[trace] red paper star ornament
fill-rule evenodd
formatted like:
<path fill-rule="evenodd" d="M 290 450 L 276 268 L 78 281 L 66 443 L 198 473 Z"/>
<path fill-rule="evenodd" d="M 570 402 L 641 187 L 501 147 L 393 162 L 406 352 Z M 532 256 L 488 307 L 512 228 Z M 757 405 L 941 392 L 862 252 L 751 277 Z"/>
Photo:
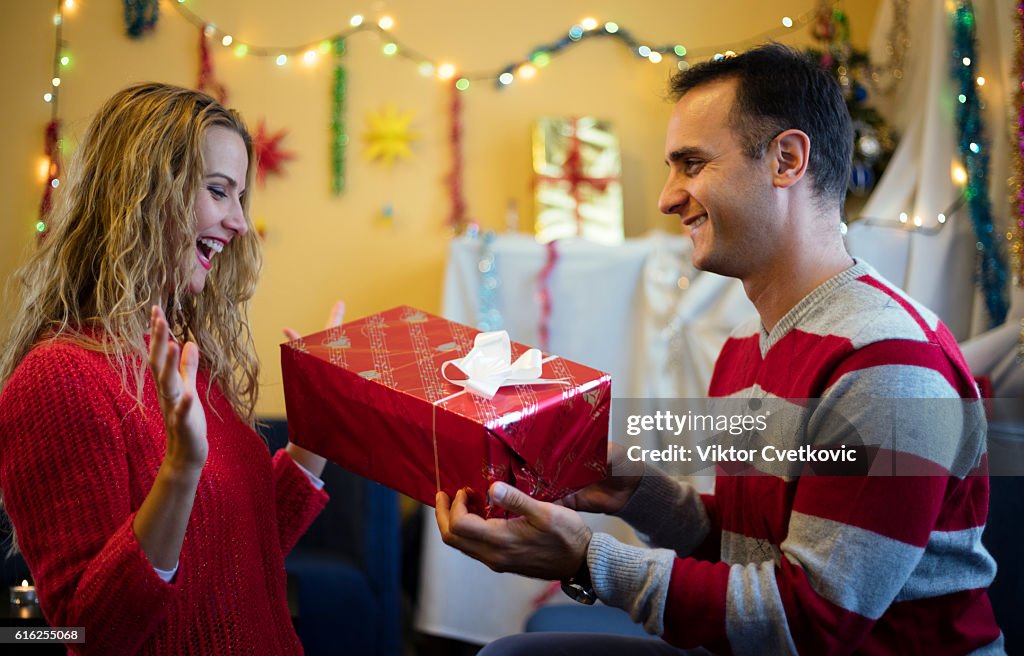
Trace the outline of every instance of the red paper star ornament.
<path fill-rule="evenodd" d="M 284 162 L 295 157 L 294 153 L 281 149 L 280 142 L 287 136 L 287 130 L 281 130 L 272 134 L 266 130 L 265 121 L 261 120 L 252 136 L 253 149 L 257 162 L 256 179 L 260 187 L 264 186 L 267 174 L 283 175 L 282 167 Z"/>

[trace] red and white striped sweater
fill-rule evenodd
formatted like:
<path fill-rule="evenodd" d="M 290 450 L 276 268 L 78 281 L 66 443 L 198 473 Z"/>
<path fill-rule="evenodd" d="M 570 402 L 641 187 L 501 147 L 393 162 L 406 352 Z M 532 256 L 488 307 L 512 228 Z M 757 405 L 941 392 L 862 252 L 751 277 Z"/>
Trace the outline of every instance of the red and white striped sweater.
<path fill-rule="evenodd" d="M 820 414 L 835 410 L 854 424 L 878 461 L 914 475 L 821 476 L 717 475 L 714 495 L 703 495 L 662 475 L 647 475 L 621 515 L 658 549 L 636 549 L 597 533 L 587 554 L 596 589 L 604 602 L 625 608 L 651 632 L 680 647 L 702 646 L 720 653 L 809 653 L 929 654 L 1002 653 L 1002 640 L 985 591 L 995 574 L 995 563 L 980 542 L 989 503 L 983 432 L 966 435 L 964 427 L 983 425 L 982 404 L 958 399 L 977 399 L 977 391 L 953 337 L 934 314 L 907 297 L 860 261 L 804 297 L 768 334 L 757 323 L 739 328 L 726 343 L 718 359 L 709 392 L 711 396 L 768 399 L 798 415 L 809 443 L 821 446 L 834 440 Z M 895 408 L 901 417 L 887 416 Z"/>

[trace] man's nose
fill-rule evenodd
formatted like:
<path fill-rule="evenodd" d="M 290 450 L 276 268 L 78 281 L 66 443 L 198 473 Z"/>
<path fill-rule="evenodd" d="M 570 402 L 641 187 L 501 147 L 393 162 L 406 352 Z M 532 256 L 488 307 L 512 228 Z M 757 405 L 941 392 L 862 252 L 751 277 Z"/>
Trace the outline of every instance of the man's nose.
<path fill-rule="evenodd" d="M 670 175 L 665 184 L 659 197 L 658 205 L 661 212 L 665 214 L 674 214 L 679 213 L 684 206 L 688 198 L 688 194 L 678 179 L 674 176 Z"/>

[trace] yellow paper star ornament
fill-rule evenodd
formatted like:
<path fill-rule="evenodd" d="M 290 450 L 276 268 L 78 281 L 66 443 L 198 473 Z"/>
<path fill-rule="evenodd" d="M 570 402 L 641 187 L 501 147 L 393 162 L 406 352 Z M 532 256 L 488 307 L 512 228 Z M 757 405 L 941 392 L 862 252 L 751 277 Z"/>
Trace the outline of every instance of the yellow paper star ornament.
<path fill-rule="evenodd" d="M 412 154 L 410 146 L 411 142 L 419 138 L 419 134 L 410 130 L 410 126 L 413 116 L 413 111 L 399 112 L 393 104 L 388 104 L 383 109 L 367 114 L 367 120 L 368 128 L 364 135 L 366 143 L 365 158 L 369 160 L 378 160 L 389 166 L 393 164 L 395 160 L 400 158 L 405 159 L 411 158 Z"/>

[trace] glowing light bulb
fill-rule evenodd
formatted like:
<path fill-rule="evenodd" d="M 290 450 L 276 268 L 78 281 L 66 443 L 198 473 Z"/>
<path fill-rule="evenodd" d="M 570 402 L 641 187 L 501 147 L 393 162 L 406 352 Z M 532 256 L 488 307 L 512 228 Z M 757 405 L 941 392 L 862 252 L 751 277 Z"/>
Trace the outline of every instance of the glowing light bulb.
<path fill-rule="evenodd" d="M 682 60 L 677 63 L 677 68 L 681 71 L 685 71 L 689 69 L 690 65 L 687 61 L 683 60 Z"/>
<path fill-rule="evenodd" d="M 456 71 L 455 66 L 449 63 L 443 63 L 438 67 L 437 72 L 439 78 L 443 80 L 447 80 L 452 78 Z"/>
<path fill-rule="evenodd" d="M 640 46 L 637 50 L 638 54 L 642 57 L 646 58 L 651 54 L 651 50 L 648 46 L 644 45 L 645 46 Z"/>
<path fill-rule="evenodd" d="M 662 60 L 662 55 L 658 52 L 654 51 L 650 53 L 648 59 L 653 63 L 660 63 Z"/>
<path fill-rule="evenodd" d="M 506 85 L 511 84 L 514 80 L 514 75 L 510 72 L 505 72 L 500 75 L 498 79 L 501 84 Z"/>
<path fill-rule="evenodd" d="M 363 24 L 364 19 L 363 15 L 358 14 L 351 16 L 350 22 L 351 27 L 357 27 Z"/>
<path fill-rule="evenodd" d="M 427 61 L 423 61 L 418 66 L 418 71 L 420 75 L 425 77 L 429 77 L 434 74 L 434 67 L 432 63 Z"/>
<path fill-rule="evenodd" d="M 63 21 L 62 17 L 60 14 L 56 14 L 53 18 L 53 25 L 58 26 L 62 25 L 62 21 Z"/>
<path fill-rule="evenodd" d="M 53 98 L 53 94 L 49 92 L 43 94 L 43 98 L 46 103 L 48 103 L 52 102 Z"/>
<path fill-rule="evenodd" d="M 977 76 L 976 82 L 978 86 L 984 86 L 984 85 L 986 81 L 984 77 L 983 76 L 979 76 L 978 78 Z"/>
<path fill-rule="evenodd" d="M 390 56 L 395 54 L 398 50 L 397 44 L 391 42 L 385 44 L 382 49 L 384 54 Z"/>
<path fill-rule="evenodd" d="M 958 94 L 958 100 L 961 104 L 965 104 L 967 100 L 966 95 L 962 94 Z"/>
<path fill-rule="evenodd" d="M 313 64 L 317 59 L 317 55 L 316 51 L 312 50 L 307 50 L 303 55 L 303 61 L 307 64 Z"/>
<path fill-rule="evenodd" d="M 899 216 L 899 222 L 902 224 L 906 224 L 908 220 L 908 216 L 906 212 L 901 212 Z"/>
<path fill-rule="evenodd" d="M 786 16 L 784 17 L 783 17 L 781 23 L 782 21 L 783 26 L 787 28 L 791 28 L 793 25 L 793 21 L 790 17 Z"/>
<path fill-rule="evenodd" d="M 970 66 L 972 62 L 971 58 L 964 56 L 962 60 L 963 65 L 966 67 Z"/>
<path fill-rule="evenodd" d="M 725 57 L 734 57 L 736 56 L 736 52 L 731 50 L 727 50 L 724 54 Z"/>
<path fill-rule="evenodd" d="M 235 47 L 234 52 L 235 56 L 239 58 L 245 57 L 248 53 L 248 47 L 245 43 L 240 43 Z"/>
<path fill-rule="evenodd" d="M 320 54 L 325 55 L 329 54 L 332 49 L 332 44 L 330 40 L 324 40 L 319 43 L 317 48 Z"/>
<path fill-rule="evenodd" d="M 75 8 L 75 4 L 74 0 L 65 0 L 64 4 L 64 8 L 68 10 L 72 10 Z"/>
<path fill-rule="evenodd" d="M 946 222 L 946 218 L 945 214 L 940 213 L 937 217 L 937 220 L 939 224 L 943 224 Z"/>
<path fill-rule="evenodd" d="M 394 25 L 394 20 L 389 16 L 384 16 L 379 19 L 378 24 L 379 27 L 384 30 L 390 30 Z"/>
<path fill-rule="evenodd" d="M 38 176 L 41 181 L 45 181 L 49 176 L 50 164 L 50 160 L 44 157 L 40 160 L 38 168 Z"/>
<path fill-rule="evenodd" d="M 967 174 L 965 169 L 961 163 L 954 160 L 951 166 L 951 178 L 954 183 L 958 185 L 964 185 L 967 181 Z"/>
<path fill-rule="evenodd" d="M 464 91 L 468 89 L 470 85 L 470 81 L 466 78 L 463 77 L 456 81 L 455 87 L 460 91 Z"/>
<path fill-rule="evenodd" d="M 617 23 L 613 22 L 608 22 L 604 24 L 604 28 L 608 33 L 613 34 L 619 32 L 619 27 Z"/>
<path fill-rule="evenodd" d="M 59 187 L 60 183 L 59 179 L 55 178 L 51 181 L 51 187 L 55 189 Z"/>
<path fill-rule="evenodd" d="M 589 31 L 594 29 L 598 26 L 598 22 L 595 18 L 587 17 L 582 20 L 580 24 L 583 28 L 585 30 Z"/>
<path fill-rule="evenodd" d="M 231 45 L 233 41 L 233 37 L 230 35 L 226 35 L 222 38 L 221 42 L 224 47 L 227 47 Z"/>
<path fill-rule="evenodd" d="M 42 233 L 46 231 L 46 223 L 42 221 L 38 221 L 35 227 L 37 232 Z"/>
<path fill-rule="evenodd" d="M 569 30 L 568 34 L 571 39 L 575 41 L 579 40 L 582 36 L 584 32 L 584 28 L 579 25 L 573 25 Z"/>
<path fill-rule="evenodd" d="M 675 45 L 673 49 L 674 53 L 679 57 L 683 57 L 687 55 L 687 50 L 684 45 Z"/>
<path fill-rule="evenodd" d="M 276 57 L 276 64 L 279 66 L 284 66 L 287 62 L 288 58 L 286 54 L 281 54 Z"/>
<path fill-rule="evenodd" d="M 533 78 L 536 74 L 536 69 L 533 65 L 529 64 L 525 64 L 520 66 L 518 70 L 518 75 L 525 79 L 529 79 Z"/>
<path fill-rule="evenodd" d="M 969 148 L 973 153 L 978 154 L 980 151 L 980 147 L 977 143 L 973 142 L 969 143 Z"/>
<path fill-rule="evenodd" d="M 212 24 L 208 23 L 203 27 L 204 34 L 208 37 L 213 36 L 216 31 L 216 27 Z"/>
<path fill-rule="evenodd" d="M 915 216 L 913 220 L 913 223 L 915 227 L 921 227 L 923 223 L 922 218 L 919 216 Z"/>
<path fill-rule="evenodd" d="M 61 79 L 59 77 L 55 77 L 51 80 L 52 86 L 57 87 L 59 87 L 61 83 Z"/>

